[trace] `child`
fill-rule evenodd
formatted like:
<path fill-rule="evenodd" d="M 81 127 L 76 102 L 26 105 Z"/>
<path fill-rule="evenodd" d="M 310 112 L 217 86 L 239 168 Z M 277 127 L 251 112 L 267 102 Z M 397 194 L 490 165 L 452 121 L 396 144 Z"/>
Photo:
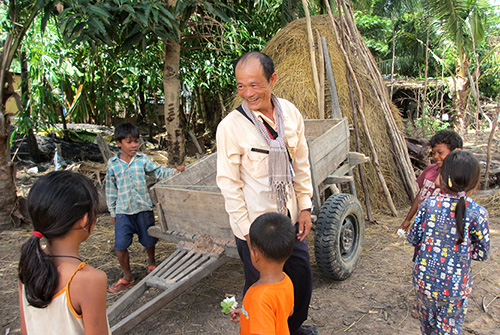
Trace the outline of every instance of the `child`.
<path fill-rule="evenodd" d="M 249 246 L 252 264 L 260 273 L 260 279 L 248 289 L 243 300 L 242 309 L 231 311 L 231 321 L 240 322 L 241 334 L 262 334 L 271 335 L 290 334 L 287 319 L 293 314 L 294 298 L 293 284 L 290 279 L 283 271 L 284 262 L 290 257 L 293 250 L 296 237 L 294 227 L 287 216 L 271 212 L 260 215 L 252 224 L 249 233 Z"/>
<path fill-rule="evenodd" d="M 148 273 L 153 271 L 156 267 L 155 256 L 155 246 L 158 239 L 148 235 L 147 229 L 155 224 L 152 203 L 148 191 L 146 180 L 146 174 L 154 176 L 156 179 L 165 178 L 175 173 L 176 169 L 165 168 L 155 163 L 145 154 L 138 152 L 139 144 L 139 131 L 132 123 L 123 123 L 115 127 L 115 139 L 121 150 L 118 154 L 108 160 L 106 183 L 106 200 L 115 228 L 115 249 L 124 276 L 108 288 L 111 293 L 119 292 L 135 283 L 131 273 L 128 249 L 132 242 L 133 234 L 138 234 L 139 242 L 145 247 L 148 257 Z M 183 165 L 177 168 L 179 172 L 185 169 Z"/>
<path fill-rule="evenodd" d="M 488 220 L 488 212 L 472 199 L 466 196 L 466 192 L 474 190 L 478 186 L 480 175 L 480 165 L 471 153 L 463 151 L 454 151 L 448 155 L 444 161 L 440 174 L 441 194 L 424 200 L 418 211 L 414 224 L 407 238 L 412 245 L 421 244 L 417 256 L 413 272 L 413 283 L 416 290 L 419 317 L 423 334 L 462 334 L 462 328 L 472 287 L 471 259 L 482 261 L 488 258 L 490 243 Z"/>
<path fill-rule="evenodd" d="M 415 198 L 409 211 L 404 221 L 399 228 L 407 231 L 411 225 L 411 221 L 413 218 L 423 200 L 431 196 L 437 195 L 440 191 L 439 187 L 435 183 L 444 160 L 450 152 L 462 149 L 463 141 L 459 134 L 450 130 L 441 130 L 434 135 L 430 140 L 430 143 L 432 151 L 432 159 L 435 163 L 429 165 L 421 174 L 418 178 L 417 181 L 420 190 Z"/>
<path fill-rule="evenodd" d="M 19 297 L 22 334 L 111 334 L 106 315 L 106 294 L 107 278 L 105 273 L 86 264 L 79 256 L 79 245 L 88 238 L 97 222 L 98 196 L 93 184 L 83 175 L 67 171 L 54 171 L 40 178 L 31 188 L 28 198 L 28 208 L 34 229 L 33 234 L 22 246 L 19 267 Z M 43 236 L 47 239 L 47 247 L 41 249 L 40 240 Z"/>

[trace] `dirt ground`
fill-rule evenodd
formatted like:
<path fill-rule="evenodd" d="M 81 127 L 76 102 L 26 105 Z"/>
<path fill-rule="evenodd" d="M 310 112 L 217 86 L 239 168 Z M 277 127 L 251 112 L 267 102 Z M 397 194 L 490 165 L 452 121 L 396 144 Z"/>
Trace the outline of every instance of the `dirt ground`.
<path fill-rule="evenodd" d="M 314 275 L 314 289 L 307 323 L 317 325 L 321 334 L 420 334 L 418 321 L 410 316 L 414 298 L 411 282 L 411 265 L 412 247 L 393 234 L 402 219 L 379 214 L 375 216 L 378 224 L 367 224 L 363 253 L 354 274 L 345 281 L 337 282 L 326 279 L 320 274 L 314 262 L 312 238 L 309 238 Z M 134 329 L 130 334 L 238 334 L 238 325 L 230 322 L 228 317 L 221 312 L 220 301 L 228 294 L 234 294 L 240 302 L 243 283 L 243 270 L 240 260 L 230 259 L 221 267 Z M 500 334 L 500 235 L 498 201 L 491 201 L 492 196 L 482 202 L 490 211 L 491 242 L 493 253 L 487 262 L 473 262 L 474 286 L 465 325 L 465 334 L 484 335 Z M 0 231 L 0 328 L 1 334 L 20 334 L 16 276 L 20 244 L 31 234 L 27 227 Z M 110 217 L 102 214 L 99 225 L 91 237 L 82 245 L 81 256 L 89 263 L 105 271 L 110 284 L 118 279 L 120 274 L 118 262 L 113 251 L 113 232 Z M 146 255 L 135 240 L 131 253 L 132 270 L 137 280 L 146 276 Z M 160 241 L 158 245 L 158 260 L 164 260 L 175 248 L 174 244 Z M 122 293 L 108 295 L 108 303 L 112 304 Z M 146 295 L 138 304 L 153 296 L 155 292 Z"/>
<path fill-rule="evenodd" d="M 314 260 L 312 234 L 308 239 L 314 278 L 314 289 L 307 324 L 318 325 L 321 334 L 402 334 L 419 335 L 419 322 L 410 315 L 415 301 L 411 280 L 413 247 L 393 234 L 409 208 L 398 208 L 401 217 L 396 218 L 379 213 L 374 214 L 377 224 L 367 224 L 363 251 L 359 262 L 351 277 L 341 282 L 330 281 L 320 274 Z M 227 294 L 234 294 L 239 302 L 244 281 L 242 264 L 239 259 L 229 259 L 225 264 L 132 330 L 129 334 L 238 334 L 239 326 L 229 321 L 229 317 L 221 312 L 220 302 Z M 474 285 L 465 324 L 465 335 L 500 335 L 500 194 L 497 189 L 486 193 L 476 192 L 476 200 L 489 210 L 492 254 L 487 262 L 473 262 Z M 21 245 L 31 234 L 30 227 L 12 228 L 0 228 L 0 335 L 20 334 L 17 289 L 17 265 Z M 121 272 L 113 248 L 113 228 L 109 214 L 102 214 L 98 225 L 89 239 L 82 245 L 81 256 L 90 264 L 107 272 L 109 285 L 119 279 Z M 146 276 L 146 254 L 136 239 L 131 249 L 131 262 L 133 274 L 137 281 Z M 175 245 L 161 240 L 157 247 L 157 260 L 162 261 L 175 250 Z M 465 146 L 476 151 L 483 152 L 488 138 L 484 136 L 470 140 L 466 138 Z M 18 173 L 18 192 L 26 194 L 31 183 L 25 173 Z M 151 290 L 131 308 L 136 308 L 156 294 Z M 118 299 L 123 293 L 108 294 L 109 306 Z M 497 138 L 495 140 L 494 160 L 500 161 Z"/>

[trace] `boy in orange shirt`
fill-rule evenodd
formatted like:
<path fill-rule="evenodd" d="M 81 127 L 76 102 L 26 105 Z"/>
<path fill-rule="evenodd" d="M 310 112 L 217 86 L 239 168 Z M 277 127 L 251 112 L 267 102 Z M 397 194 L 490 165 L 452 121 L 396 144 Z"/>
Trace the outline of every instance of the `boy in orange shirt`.
<path fill-rule="evenodd" d="M 283 271 L 284 262 L 291 256 L 296 237 L 294 227 L 288 217 L 278 213 L 270 212 L 261 215 L 252 223 L 249 233 L 249 246 L 252 264 L 260 273 L 260 279 L 248 289 L 243 300 L 242 309 L 231 311 L 231 321 L 240 323 L 240 335 L 273 335 L 281 335 L 290 334 L 287 319 L 293 314 L 294 298 L 293 284 L 290 279 Z"/>

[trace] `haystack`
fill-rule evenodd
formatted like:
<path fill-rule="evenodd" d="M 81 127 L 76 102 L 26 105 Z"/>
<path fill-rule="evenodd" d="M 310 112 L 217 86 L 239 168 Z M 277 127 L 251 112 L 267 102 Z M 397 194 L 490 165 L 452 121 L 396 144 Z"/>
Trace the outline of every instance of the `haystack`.
<path fill-rule="evenodd" d="M 306 19 L 300 19 L 292 22 L 282 29 L 262 50 L 274 60 L 278 79 L 273 91 L 277 96 L 292 101 L 303 114 L 305 118 L 318 118 L 318 105 L 310 62 L 310 56 L 306 26 Z M 410 202 L 402 182 L 401 175 L 394 158 L 391 142 L 381 104 L 376 98 L 370 82 L 371 78 L 366 71 L 366 66 L 360 59 L 360 55 L 350 53 L 349 58 L 361 88 L 363 95 L 365 109 L 364 113 L 373 142 L 378 154 L 381 169 L 396 207 L 404 206 Z M 353 112 L 350 101 L 350 95 L 346 77 L 347 68 L 342 52 L 335 36 L 331 19 L 328 15 L 311 17 L 313 33 L 316 29 L 321 36 L 326 38 L 334 75 L 340 107 L 344 116 L 349 118 L 350 124 L 353 124 Z M 372 207 L 380 209 L 387 208 L 387 203 L 383 195 L 382 186 L 377 177 L 376 171 L 372 163 L 367 163 L 363 165 L 371 199 Z M 360 124 L 361 152 L 372 158 L 366 134 Z M 397 108 L 392 103 L 390 108 L 398 128 L 402 130 L 402 120 Z M 360 202 L 365 203 L 357 169 L 354 170 Z M 351 132 L 351 150 L 355 152 L 355 141 L 354 132 Z M 325 118 L 330 117 L 331 110 L 327 109 Z M 357 94 L 356 89 L 352 91 Z"/>

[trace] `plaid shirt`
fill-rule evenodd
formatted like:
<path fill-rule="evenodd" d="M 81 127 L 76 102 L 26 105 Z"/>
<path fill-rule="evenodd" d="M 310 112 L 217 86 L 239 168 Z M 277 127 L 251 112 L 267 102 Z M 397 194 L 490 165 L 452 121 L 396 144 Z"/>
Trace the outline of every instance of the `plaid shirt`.
<path fill-rule="evenodd" d="M 465 197 L 466 207 L 464 222 L 464 241 L 459 245 L 455 245 L 458 238 L 455 217 L 455 210 L 459 197 L 451 194 L 440 194 L 434 197 L 427 198 L 421 205 L 407 239 L 414 246 L 421 243 L 415 263 L 413 273 L 413 284 L 419 291 L 432 298 L 445 300 L 462 299 L 470 295 L 472 285 L 471 260 L 486 260 L 490 252 L 490 238 L 488 220 L 488 212 L 469 197 Z"/>
<path fill-rule="evenodd" d="M 119 153 L 108 160 L 106 183 L 106 201 L 112 218 L 117 214 L 128 214 L 130 215 L 145 211 L 150 211 L 153 207 L 149 194 L 146 179 L 146 174 L 150 175 L 158 179 L 165 178 L 174 174 L 177 170 L 170 168 L 166 168 L 153 162 L 148 156 L 142 153 L 137 153 L 132 159 L 129 164 L 119 158 Z"/>

